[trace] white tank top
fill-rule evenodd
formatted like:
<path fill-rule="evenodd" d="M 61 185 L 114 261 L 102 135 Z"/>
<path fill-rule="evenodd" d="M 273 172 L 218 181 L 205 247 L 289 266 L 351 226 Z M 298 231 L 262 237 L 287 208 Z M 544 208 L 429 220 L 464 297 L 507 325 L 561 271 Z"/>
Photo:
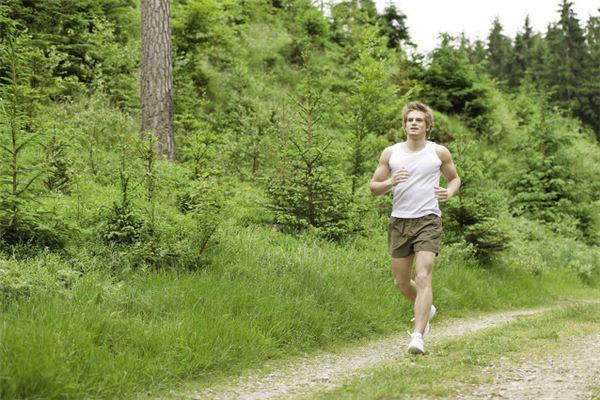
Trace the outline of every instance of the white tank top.
<path fill-rule="evenodd" d="M 434 187 L 439 185 L 441 161 L 436 152 L 436 144 L 427 140 L 425 147 L 419 151 L 412 153 L 407 151 L 403 143 L 398 143 L 392 146 L 392 153 L 389 160 L 389 166 L 392 174 L 399 169 L 403 167 L 408 170 L 409 176 L 407 180 L 396 185 L 393 189 L 393 203 L 391 216 L 399 218 L 416 218 L 432 214 L 442 217 L 439 206 L 434 194 Z"/>

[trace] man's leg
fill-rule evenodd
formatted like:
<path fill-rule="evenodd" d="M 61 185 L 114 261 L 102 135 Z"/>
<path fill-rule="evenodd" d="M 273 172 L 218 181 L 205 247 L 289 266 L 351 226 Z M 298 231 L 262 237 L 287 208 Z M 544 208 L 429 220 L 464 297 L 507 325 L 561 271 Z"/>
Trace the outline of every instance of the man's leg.
<path fill-rule="evenodd" d="M 414 306 L 417 293 L 417 288 L 415 282 L 411 278 L 412 266 L 415 254 L 413 253 L 405 257 L 399 258 L 391 258 L 393 276 L 395 285 L 401 292 L 405 298 L 407 298 Z"/>
<path fill-rule="evenodd" d="M 416 295 L 414 303 L 415 321 L 415 332 L 423 333 L 428 320 L 432 304 L 432 271 L 436 256 L 435 252 L 423 251 L 417 251 L 415 256 L 416 260 L 415 265 L 415 279 Z"/>

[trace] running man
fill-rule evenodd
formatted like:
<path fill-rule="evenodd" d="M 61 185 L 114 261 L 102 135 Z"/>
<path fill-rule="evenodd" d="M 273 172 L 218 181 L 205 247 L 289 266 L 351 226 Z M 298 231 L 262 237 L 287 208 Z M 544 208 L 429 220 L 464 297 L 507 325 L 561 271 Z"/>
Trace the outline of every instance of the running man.
<path fill-rule="evenodd" d="M 432 269 L 437 255 L 442 234 L 441 212 L 439 208 L 439 202 L 445 202 L 459 190 L 461 182 L 453 163 L 451 154 L 446 147 L 427 140 L 427 136 L 433 126 L 433 114 L 429 107 L 419 102 L 410 102 L 403 108 L 403 126 L 406 133 L 406 141 L 385 148 L 380 156 L 379 163 L 370 183 L 371 194 L 382 195 L 391 189 L 393 193 L 393 201 L 391 217 L 388 226 L 388 251 L 391 258 L 392 270 L 395 285 L 414 306 L 414 329 L 407 351 L 412 354 L 425 354 L 423 337 L 429 330 L 429 323 L 436 310 L 432 303 Z M 439 187 L 440 171 L 447 180 L 447 188 Z M 413 264 L 415 268 L 415 279 L 411 280 Z"/>

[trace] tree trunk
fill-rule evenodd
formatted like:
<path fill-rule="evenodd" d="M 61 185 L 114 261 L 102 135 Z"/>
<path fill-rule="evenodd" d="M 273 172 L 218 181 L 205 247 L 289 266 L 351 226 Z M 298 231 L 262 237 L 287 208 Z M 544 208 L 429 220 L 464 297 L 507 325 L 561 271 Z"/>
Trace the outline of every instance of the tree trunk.
<path fill-rule="evenodd" d="M 156 137 L 157 152 L 170 160 L 175 160 L 175 148 L 173 128 L 173 84 L 170 23 L 170 0 L 141 0 L 141 41 L 142 53 L 141 80 L 142 132 L 149 132 Z"/>

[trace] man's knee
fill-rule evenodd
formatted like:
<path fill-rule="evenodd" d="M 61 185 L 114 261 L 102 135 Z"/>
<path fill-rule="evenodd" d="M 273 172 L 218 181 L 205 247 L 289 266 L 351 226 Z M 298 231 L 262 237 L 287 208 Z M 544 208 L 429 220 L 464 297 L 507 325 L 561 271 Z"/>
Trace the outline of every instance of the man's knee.
<path fill-rule="evenodd" d="M 416 274 L 415 279 L 415 283 L 418 289 L 424 289 L 431 285 L 432 279 L 431 272 L 425 271 L 418 271 Z"/>
<path fill-rule="evenodd" d="M 404 292 L 408 290 L 410 290 L 411 285 L 410 280 L 395 278 L 394 281 L 395 285 L 400 291 Z"/>

